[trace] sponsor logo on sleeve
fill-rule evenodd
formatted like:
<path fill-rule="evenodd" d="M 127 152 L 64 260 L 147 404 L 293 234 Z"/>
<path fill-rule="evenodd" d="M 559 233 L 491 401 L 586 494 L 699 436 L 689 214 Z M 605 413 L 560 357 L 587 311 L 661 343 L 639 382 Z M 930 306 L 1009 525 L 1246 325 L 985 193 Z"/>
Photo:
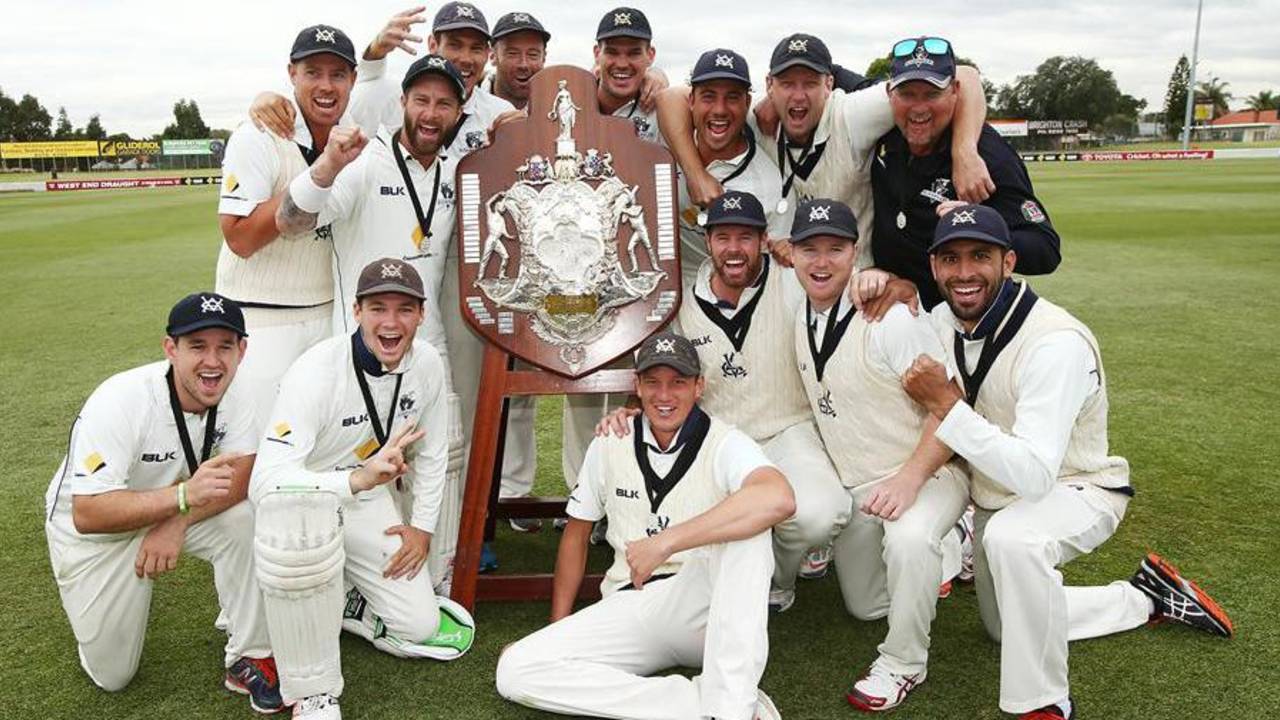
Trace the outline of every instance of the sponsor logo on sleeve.
<path fill-rule="evenodd" d="M 96 452 L 93 452 L 84 459 L 83 464 L 86 470 L 91 474 L 95 473 L 105 467 L 106 467 L 106 463 L 100 454 Z"/>

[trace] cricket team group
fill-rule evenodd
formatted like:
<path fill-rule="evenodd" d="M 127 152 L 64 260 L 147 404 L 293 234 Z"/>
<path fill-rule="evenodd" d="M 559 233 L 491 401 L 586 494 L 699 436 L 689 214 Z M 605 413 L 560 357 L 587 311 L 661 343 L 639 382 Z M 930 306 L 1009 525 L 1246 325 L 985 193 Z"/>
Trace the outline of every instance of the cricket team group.
<path fill-rule="evenodd" d="M 907 38 L 891 45 L 889 79 L 874 83 L 838 65 L 820 37 L 796 32 L 778 41 L 755 105 L 747 58 L 727 47 L 703 52 L 681 86 L 655 68 L 656 34 L 642 10 L 620 6 L 600 18 L 594 50 L 598 113 L 629 119 L 641 139 L 666 145 L 678 162 L 682 300 L 673 322 L 634 353 L 634 396 L 567 396 L 560 463 L 570 492 L 556 562 L 549 624 L 503 649 L 493 679 L 506 700 L 558 714 L 614 718 L 781 718 L 780 709 L 761 689 L 771 615 L 789 611 L 804 582 L 834 570 L 849 615 L 888 623 L 875 657 L 851 657 L 845 699 L 859 712 L 895 709 L 925 680 L 936 602 L 956 582 L 974 582 L 983 626 L 1000 647 L 998 708 L 1034 720 L 1077 717 L 1068 681 L 1068 643 L 1170 619 L 1227 638 L 1233 624 L 1216 602 L 1161 557 L 1149 553 L 1132 577 L 1097 587 L 1066 587 L 1058 567 L 1102 545 L 1116 530 L 1134 493 L 1127 460 L 1109 453 L 1107 380 L 1098 341 L 1086 325 L 1021 279 L 1057 268 L 1061 241 L 1017 153 L 987 124 L 981 77 L 940 37 Z M 315 720 L 340 719 L 342 630 L 406 661 L 459 659 L 474 642 L 474 619 L 448 596 L 483 346 L 460 315 L 457 162 L 487 142 L 494 127 L 527 115 L 532 77 L 543 67 L 552 36 L 530 12 L 507 13 L 492 26 L 473 4 L 397 12 L 363 49 L 332 25 L 303 28 L 287 57 L 291 96 L 261 92 L 227 145 L 217 214 L 222 236 L 215 291 L 191 293 L 172 306 L 163 335 L 164 359 L 108 377 L 88 398 L 69 430 L 69 448 L 45 495 L 49 559 L 84 672 L 105 691 L 127 687 L 139 667 L 154 582 L 188 553 L 212 564 L 229 690 L 246 695 L 253 710 Z M 501 492 L 506 498 L 530 493 L 536 461 L 531 400 L 510 399 Z M 592 542 L 613 548 L 599 602 L 574 610 Z M 387 76 L 386 56 L 398 50 L 416 56 L 401 79 Z M 538 532 L 540 520 L 513 520 L 513 530 Z M 696 675 L 661 673 L 672 667 L 700 668 Z"/>

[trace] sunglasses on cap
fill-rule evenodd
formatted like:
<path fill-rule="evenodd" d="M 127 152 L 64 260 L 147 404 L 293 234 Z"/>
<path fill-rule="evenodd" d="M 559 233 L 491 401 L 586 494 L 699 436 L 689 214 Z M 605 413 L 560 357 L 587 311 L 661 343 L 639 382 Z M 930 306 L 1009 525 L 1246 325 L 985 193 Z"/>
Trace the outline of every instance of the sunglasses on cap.
<path fill-rule="evenodd" d="M 922 47 L 929 55 L 947 55 L 952 50 L 948 40 L 936 37 L 925 37 L 923 38 L 911 38 L 902 40 L 893 45 L 892 56 L 896 58 L 908 57 L 914 54 L 918 48 Z"/>

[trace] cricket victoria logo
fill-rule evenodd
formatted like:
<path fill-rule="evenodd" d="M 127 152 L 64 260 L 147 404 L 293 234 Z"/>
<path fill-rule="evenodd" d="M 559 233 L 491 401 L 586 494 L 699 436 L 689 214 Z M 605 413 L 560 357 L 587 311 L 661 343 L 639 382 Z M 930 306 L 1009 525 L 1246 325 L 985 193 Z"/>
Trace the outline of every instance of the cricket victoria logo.
<path fill-rule="evenodd" d="M 629 26 L 632 24 L 631 13 L 627 12 L 614 13 L 613 22 L 615 26 L 625 25 Z"/>
<path fill-rule="evenodd" d="M 381 266 L 381 276 L 383 279 L 394 278 L 403 278 L 402 269 L 401 265 L 383 263 Z"/>
<path fill-rule="evenodd" d="M 201 313 L 211 313 L 215 312 L 219 314 L 225 314 L 222 298 L 201 296 Z"/>
<path fill-rule="evenodd" d="M 830 221 L 830 206 L 815 205 L 810 208 L 808 219 L 809 222 L 826 221 Z"/>
<path fill-rule="evenodd" d="M 808 52 L 807 43 L 807 39 L 801 38 L 790 40 L 788 47 L 788 52 L 792 54 L 802 54 Z"/>
<path fill-rule="evenodd" d="M 748 374 L 747 368 L 735 363 L 736 352 L 728 352 L 723 354 L 723 362 L 721 366 L 723 377 L 728 378 L 737 378 L 746 377 Z"/>
<path fill-rule="evenodd" d="M 742 210 L 741 201 L 741 197 L 735 196 L 724 199 L 723 206 L 722 206 L 724 210 Z"/>
<path fill-rule="evenodd" d="M 820 413 L 833 418 L 837 417 L 837 414 L 834 409 L 830 390 L 826 390 L 823 395 L 819 398 L 818 403 Z"/>
<path fill-rule="evenodd" d="M 316 29 L 314 40 L 316 42 L 323 42 L 332 44 L 336 42 L 335 35 L 335 30 L 331 28 L 325 28 L 321 27 Z"/>
<path fill-rule="evenodd" d="M 717 54 L 715 58 L 715 67 L 726 67 L 732 69 L 734 66 L 732 57 L 725 54 Z"/>
<path fill-rule="evenodd" d="M 952 226 L 956 226 L 964 224 L 976 224 L 975 212 L 972 210 L 957 210 L 952 217 L 951 224 Z"/>

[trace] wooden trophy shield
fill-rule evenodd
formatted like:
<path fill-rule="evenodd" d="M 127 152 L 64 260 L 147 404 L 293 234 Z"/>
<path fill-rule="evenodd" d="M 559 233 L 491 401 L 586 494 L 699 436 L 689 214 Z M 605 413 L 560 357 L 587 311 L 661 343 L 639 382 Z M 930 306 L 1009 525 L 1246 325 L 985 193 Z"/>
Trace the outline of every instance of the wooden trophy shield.
<path fill-rule="evenodd" d="M 498 498 L 506 398 L 515 395 L 627 392 L 635 385 L 632 370 L 603 368 L 629 352 L 670 321 L 680 303 L 676 171 L 672 157 L 664 147 L 638 138 L 632 121 L 599 113 L 594 75 L 582 69 L 564 65 L 545 68 L 532 79 L 528 115 L 498 127 L 492 144 L 461 159 L 457 172 L 460 311 L 472 328 L 486 340 L 450 596 L 469 609 L 479 600 L 548 599 L 552 589 L 552 575 L 478 575 L 484 538 L 492 535 L 496 520 L 564 516 L 564 498 Z M 586 577 L 578 598 L 598 597 L 599 576 Z M 516 357 L 535 369 L 515 369 Z"/>
<path fill-rule="evenodd" d="M 666 324 L 678 308 L 681 293 L 678 248 L 676 167 L 667 149 L 639 138 L 630 120 L 600 114 L 594 75 L 578 67 L 561 65 L 545 68 L 532 79 L 528 116 L 500 126 L 491 145 L 462 159 L 457 172 L 460 209 L 457 215 L 461 313 L 487 342 L 528 363 L 569 378 L 581 378 L 627 353 Z"/>

